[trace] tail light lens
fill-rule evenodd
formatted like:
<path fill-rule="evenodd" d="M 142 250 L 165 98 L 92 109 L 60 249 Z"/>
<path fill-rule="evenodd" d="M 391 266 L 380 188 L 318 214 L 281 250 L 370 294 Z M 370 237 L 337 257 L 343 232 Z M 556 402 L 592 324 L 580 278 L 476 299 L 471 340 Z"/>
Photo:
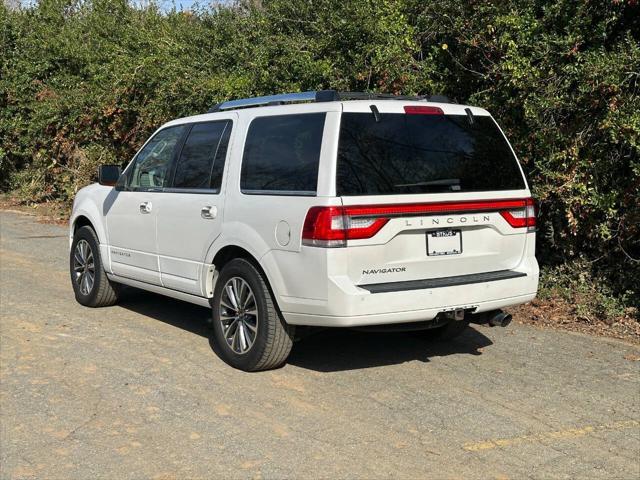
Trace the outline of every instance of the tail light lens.
<path fill-rule="evenodd" d="M 303 226 L 302 241 L 303 245 L 326 247 L 339 247 L 346 246 L 347 240 L 371 238 L 388 222 L 389 218 L 366 216 L 349 216 L 349 207 L 312 207 L 308 212 Z"/>
<path fill-rule="evenodd" d="M 522 206 L 513 209 L 503 210 L 500 211 L 501 216 L 509 223 L 509 225 L 515 228 L 522 228 L 527 227 L 528 231 L 532 231 L 535 230 L 536 222 L 536 208 L 535 201 L 531 198 L 521 200 Z"/>
<path fill-rule="evenodd" d="M 510 200 L 490 200 L 428 203 L 418 204 L 374 205 L 313 207 L 309 209 L 303 226 L 302 237 L 303 245 L 323 247 L 345 247 L 348 240 L 364 239 L 371 238 L 378 233 L 391 218 L 448 214 L 491 212 L 498 212 L 514 228 L 528 227 L 528 231 L 535 230 L 536 220 L 536 209 L 533 198 Z"/>

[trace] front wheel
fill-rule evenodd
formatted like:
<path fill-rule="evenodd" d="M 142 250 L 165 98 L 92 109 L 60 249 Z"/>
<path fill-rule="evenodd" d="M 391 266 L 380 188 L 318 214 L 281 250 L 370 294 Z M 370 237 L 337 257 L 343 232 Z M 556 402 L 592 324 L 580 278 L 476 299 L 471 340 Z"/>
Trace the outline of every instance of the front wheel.
<path fill-rule="evenodd" d="M 212 302 L 213 332 L 213 340 L 222 359 L 231 366 L 246 371 L 259 371 L 280 367 L 286 360 L 292 348 L 294 333 L 294 327 L 287 324 L 278 310 L 263 273 L 258 270 L 252 263 L 239 257 L 224 266 L 217 280 Z"/>
<path fill-rule="evenodd" d="M 82 305 L 90 307 L 100 307 L 114 305 L 118 298 L 118 285 L 113 283 L 107 278 L 100 255 L 98 239 L 93 229 L 87 225 L 80 228 L 75 232 L 70 252 L 70 269 L 71 281 L 76 300 Z"/>

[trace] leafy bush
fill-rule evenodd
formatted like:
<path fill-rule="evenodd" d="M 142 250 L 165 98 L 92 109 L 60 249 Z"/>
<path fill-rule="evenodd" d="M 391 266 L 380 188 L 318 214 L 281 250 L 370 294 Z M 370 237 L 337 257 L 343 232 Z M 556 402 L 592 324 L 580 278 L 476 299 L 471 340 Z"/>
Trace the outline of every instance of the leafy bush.
<path fill-rule="evenodd" d="M 97 164 L 111 162 L 125 164 L 153 130 L 167 119 L 203 112 L 220 100 L 241 96 L 324 88 L 412 94 L 439 93 L 488 108 L 504 128 L 518 154 L 541 207 L 539 256 L 547 273 L 570 267 L 576 278 L 584 274 L 607 284 L 606 296 L 626 305 L 640 305 L 640 108 L 640 8 L 635 0 L 517 0 L 509 2 L 440 0 L 372 0 L 357 2 L 330 0 L 270 0 L 227 3 L 190 12 L 162 11 L 155 5 L 136 9 L 124 0 L 42 0 L 28 8 L 10 10 L 1 5 L 2 55 L 0 62 L 0 189 L 15 189 L 28 201 L 55 199 L 69 202 L 77 190 L 88 183 Z"/>
<path fill-rule="evenodd" d="M 631 297 L 634 291 L 616 292 L 610 285 L 606 277 L 597 277 L 591 270 L 589 263 L 583 259 L 577 259 L 566 263 L 553 266 L 544 266 L 542 271 L 539 295 L 540 299 L 560 299 L 573 306 L 572 310 L 574 315 L 583 320 L 592 321 L 594 316 L 608 324 L 626 316 L 631 317 L 638 316 L 638 307 L 633 305 Z"/>

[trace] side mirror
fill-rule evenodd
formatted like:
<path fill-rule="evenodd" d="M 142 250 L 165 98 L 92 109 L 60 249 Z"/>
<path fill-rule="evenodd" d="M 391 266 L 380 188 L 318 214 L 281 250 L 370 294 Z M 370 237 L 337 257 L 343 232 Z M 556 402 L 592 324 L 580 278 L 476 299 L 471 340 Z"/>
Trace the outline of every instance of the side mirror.
<path fill-rule="evenodd" d="M 115 186 L 120 176 L 121 172 L 120 166 L 114 165 L 102 165 L 98 167 L 98 180 L 99 184 L 107 186 Z"/>

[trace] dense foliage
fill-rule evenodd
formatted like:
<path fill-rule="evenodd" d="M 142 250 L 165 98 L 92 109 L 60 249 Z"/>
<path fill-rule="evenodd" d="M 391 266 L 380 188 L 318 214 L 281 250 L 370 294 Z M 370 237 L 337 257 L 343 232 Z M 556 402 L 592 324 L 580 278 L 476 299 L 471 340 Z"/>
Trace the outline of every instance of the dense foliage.
<path fill-rule="evenodd" d="M 269 0 L 232 3 L 186 12 L 163 12 L 156 7 L 134 8 L 124 0 L 43 0 L 29 8 L 9 10 L 0 5 L 1 50 L 0 79 L 0 188 L 17 190 L 29 202 L 53 199 L 70 200 L 77 189 L 89 182 L 98 163 L 126 163 L 151 131 L 170 118 L 203 112 L 215 102 L 232 97 L 311 89 L 366 90 L 408 94 L 443 93 L 460 101 L 487 107 L 503 126 L 521 160 L 541 208 L 540 258 L 559 283 L 570 265 L 579 266 L 581 285 L 586 274 L 592 285 L 602 285 L 622 305 L 640 304 L 640 89 L 640 8 L 635 0 L 517 0 L 513 1 L 403 0 Z"/>

